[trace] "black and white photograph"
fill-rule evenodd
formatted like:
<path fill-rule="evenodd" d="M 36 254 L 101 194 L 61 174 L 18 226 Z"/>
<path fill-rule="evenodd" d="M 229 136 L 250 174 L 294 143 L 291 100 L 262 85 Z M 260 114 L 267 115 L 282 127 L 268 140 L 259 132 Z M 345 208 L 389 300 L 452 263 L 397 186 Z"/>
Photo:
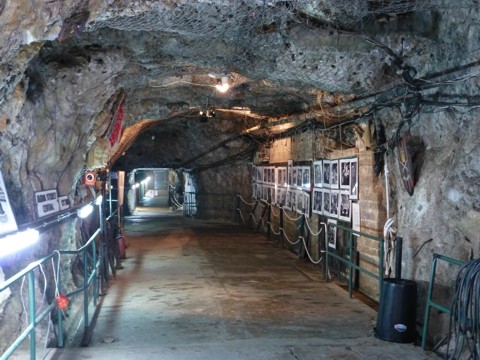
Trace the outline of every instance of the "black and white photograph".
<path fill-rule="evenodd" d="M 330 193 L 330 216 L 334 218 L 338 218 L 339 202 L 339 194 L 338 190 L 332 190 Z"/>
<path fill-rule="evenodd" d="M 256 167 L 256 182 L 259 183 L 263 183 L 263 171 L 262 167 Z"/>
<path fill-rule="evenodd" d="M 274 203 L 275 201 L 275 188 L 274 186 L 270 186 L 268 189 L 268 202 L 270 203 Z"/>
<path fill-rule="evenodd" d="M 313 165 L 313 170 L 314 168 L 313 175 L 313 179 L 314 187 L 322 187 L 322 182 L 323 178 L 322 174 L 323 166 L 321 159 L 320 161 L 315 161 Z"/>
<path fill-rule="evenodd" d="M 263 192 L 263 186 L 259 184 L 257 184 L 256 193 L 256 199 L 258 200 L 262 200 Z"/>
<path fill-rule="evenodd" d="M 292 211 L 296 211 L 297 205 L 297 192 L 296 190 L 292 190 L 291 193 L 291 209 Z"/>
<path fill-rule="evenodd" d="M 322 209 L 323 201 L 322 190 L 320 189 L 314 189 L 313 192 L 313 205 L 312 212 L 318 214 L 322 214 Z"/>
<path fill-rule="evenodd" d="M 286 188 L 282 187 L 277 187 L 276 190 L 276 205 L 280 207 L 281 207 L 285 206 L 286 202 Z"/>
<path fill-rule="evenodd" d="M 328 247 L 335 249 L 336 249 L 337 227 L 336 229 L 337 220 L 335 220 L 329 219 L 328 222 L 327 230 L 328 236 Z"/>
<path fill-rule="evenodd" d="M 350 199 L 357 200 L 358 198 L 358 160 L 356 157 L 355 159 L 351 159 L 350 164 Z"/>
<path fill-rule="evenodd" d="M 302 187 L 307 190 L 310 190 L 311 183 L 310 178 L 310 174 L 311 170 L 310 166 L 304 166 L 302 170 L 302 174 L 303 178 L 302 183 Z"/>
<path fill-rule="evenodd" d="M 18 229 L 16 222 L 9 200 L 2 174 L 0 172 L 0 235 L 7 234 L 11 232 L 17 231 Z"/>
<path fill-rule="evenodd" d="M 330 163 L 330 169 L 331 173 L 330 178 L 330 187 L 336 189 L 338 188 L 339 182 L 339 174 L 338 169 L 339 165 L 338 160 L 331 160 Z"/>
<path fill-rule="evenodd" d="M 36 192 L 35 197 L 37 206 L 38 216 L 41 217 L 52 214 L 60 210 L 60 206 L 58 201 L 57 190 L 48 190 L 46 191 Z"/>
<path fill-rule="evenodd" d="M 290 209 L 292 208 L 292 201 L 291 196 L 292 198 L 292 192 L 291 190 L 287 190 L 286 195 L 286 199 L 285 208 Z"/>
<path fill-rule="evenodd" d="M 330 214 L 330 190 L 324 189 L 322 190 L 323 196 L 323 208 L 322 208 L 324 216 L 329 216 Z"/>
<path fill-rule="evenodd" d="M 339 182 L 340 189 L 350 189 L 350 165 L 351 159 L 341 159 L 340 162 L 340 171 Z"/>
<path fill-rule="evenodd" d="M 293 167 L 292 170 L 292 178 L 290 184 L 291 187 L 296 187 L 297 177 L 297 167 Z"/>
<path fill-rule="evenodd" d="M 297 167 L 297 179 L 296 184 L 297 188 L 302 188 L 303 178 L 303 168 L 301 167 Z"/>
<path fill-rule="evenodd" d="M 297 191 L 296 198 L 296 212 L 301 214 L 304 213 L 304 200 L 303 191 Z"/>
<path fill-rule="evenodd" d="M 304 191 L 303 194 L 303 199 L 304 213 L 309 219 L 310 215 L 310 208 L 311 210 L 310 202 L 311 204 L 310 197 L 310 192 Z"/>
<path fill-rule="evenodd" d="M 293 186 L 293 178 L 294 180 L 293 173 L 293 160 L 288 160 L 287 163 L 287 179 L 288 186 Z"/>
<path fill-rule="evenodd" d="M 328 187 L 330 187 L 330 161 L 326 160 L 323 160 L 323 186 Z"/>
<path fill-rule="evenodd" d="M 59 206 L 60 210 L 64 210 L 69 208 L 70 206 L 70 201 L 68 197 L 69 196 L 62 196 L 58 198 Z"/>
<path fill-rule="evenodd" d="M 350 195 L 349 191 L 342 191 L 340 192 L 339 205 L 339 217 L 338 215 L 339 220 L 345 221 L 347 222 L 351 222 L 351 204 Z"/>

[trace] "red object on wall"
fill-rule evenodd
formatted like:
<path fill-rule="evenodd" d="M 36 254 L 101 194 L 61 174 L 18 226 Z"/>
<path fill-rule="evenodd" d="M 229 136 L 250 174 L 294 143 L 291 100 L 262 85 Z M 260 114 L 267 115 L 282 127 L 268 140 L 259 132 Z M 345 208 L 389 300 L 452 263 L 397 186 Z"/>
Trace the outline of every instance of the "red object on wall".
<path fill-rule="evenodd" d="M 62 310 L 66 309 L 69 305 L 69 300 L 67 296 L 63 294 L 61 294 L 56 297 L 56 301 L 57 307 L 61 310 Z"/>
<path fill-rule="evenodd" d="M 113 146 L 119 141 L 122 135 L 124 130 L 123 123 L 123 104 L 122 102 L 119 106 L 116 116 L 114 126 L 111 133 L 109 137 L 110 145 Z"/>
<path fill-rule="evenodd" d="M 95 185 L 95 172 L 91 171 L 86 171 L 84 175 L 84 184 L 87 185 Z"/>

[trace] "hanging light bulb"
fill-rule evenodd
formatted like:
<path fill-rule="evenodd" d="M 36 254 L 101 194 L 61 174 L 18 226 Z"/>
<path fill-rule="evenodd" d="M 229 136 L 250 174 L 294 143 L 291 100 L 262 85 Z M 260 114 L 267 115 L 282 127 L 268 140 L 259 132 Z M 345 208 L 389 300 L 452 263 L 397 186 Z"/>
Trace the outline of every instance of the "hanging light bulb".
<path fill-rule="evenodd" d="M 222 76 L 220 80 L 218 80 L 218 82 L 216 86 L 216 88 L 219 92 L 224 93 L 230 88 L 228 76 Z"/>

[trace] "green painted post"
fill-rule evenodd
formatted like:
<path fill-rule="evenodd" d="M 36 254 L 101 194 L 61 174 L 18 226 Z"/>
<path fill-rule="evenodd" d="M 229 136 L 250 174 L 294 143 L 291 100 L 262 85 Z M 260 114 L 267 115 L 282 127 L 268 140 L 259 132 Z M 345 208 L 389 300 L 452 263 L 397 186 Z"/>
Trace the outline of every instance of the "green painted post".
<path fill-rule="evenodd" d="M 58 332 L 57 345 L 59 348 L 63 348 L 64 346 L 63 322 L 63 314 L 61 310 L 57 306 L 58 324 Z M 61 254 L 57 253 L 57 257 L 55 262 L 53 266 L 56 266 L 57 281 L 58 290 L 60 293 L 62 284 L 61 286 L 60 265 L 60 255 Z"/>
<path fill-rule="evenodd" d="M 249 218 L 247 222 L 247 227 L 249 228 L 251 227 L 252 219 L 253 218 L 257 207 L 259 203 L 258 199 L 252 207 L 252 209 L 250 213 Z"/>
<path fill-rule="evenodd" d="M 262 212 L 261 217 L 260 216 L 259 222 L 257 226 L 256 230 L 257 234 L 259 230 L 262 223 L 262 219 L 263 219 L 268 208 L 268 206 L 265 206 L 265 207 Z"/>
<path fill-rule="evenodd" d="M 33 330 L 31 331 L 29 336 L 30 338 L 30 358 L 35 360 L 36 356 L 36 336 L 35 332 L 36 322 L 35 296 L 35 279 L 33 269 L 28 272 L 29 288 L 29 312 L 30 322 L 33 326 Z"/>
<path fill-rule="evenodd" d="M 83 253 L 84 273 L 84 280 L 83 285 L 84 289 L 84 328 L 87 329 L 89 325 L 88 308 L 88 289 L 89 291 L 88 280 L 89 276 L 88 276 L 87 255 L 87 254 L 84 248 Z"/>
<path fill-rule="evenodd" d="M 430 279 L 427 295 L 427 302 L 425 312 L 424 322 L 422 332 L 422 341 L 421 346 L 424 351 L 426 347 L 426 345 L 427 335 L 429 323 L 429 318 L 431 303 L 431 299 L 433 291 L 434 281 L 436 268 L 437 260 L 438 259 L 437 254 L 433 254 L 434 258 L 432 262 L 431 268 Z"/>
<path fill-rule="evenodd" d="M 349 231 L 349 285 L 348 283 L 349 289 L 349 297 L 352 298 L 352 292 L 353 294 L 352 287 L 353 289 L 352 282 L 352 272 L 353 268 L 352 264 L 353 254 L 353 238 L 352 233 L 353 232 Z"/>
<path fill-rule="evenodd" d="M 328 269 L 329 263 L 328 265 L 329 253 L 328 238 L 328 234 L 331 224 L 329 224 L 327 223 L 326 229 L 327 231 L 325 235 L 326 236 L 325 247 L 325 270 L 324 277 L 325 281 L 328 281 Z"/>
<path fill-rule="evenodd" d="M 93 263 L 93 267 L 94 279 L 93 284 L 94 282 L 93 288 L 94 304 L 96 307 L 98 300 L 99 289 L 98 282 L 99 281 L 98 274 L 97 261 L 96 246 L 96 242 L 95 239 L 92 243 L 92 250 L 93 256 L 92 254 Z"/>
<path fill-rule="evenodd" d="M 380 255 L 379 274 L 379 278 L 380 276 L 379 283 L 379 292 L 380 296 L 382 293 L 384 278 L 384 239 L 381 239 L 380 242 Z"/>

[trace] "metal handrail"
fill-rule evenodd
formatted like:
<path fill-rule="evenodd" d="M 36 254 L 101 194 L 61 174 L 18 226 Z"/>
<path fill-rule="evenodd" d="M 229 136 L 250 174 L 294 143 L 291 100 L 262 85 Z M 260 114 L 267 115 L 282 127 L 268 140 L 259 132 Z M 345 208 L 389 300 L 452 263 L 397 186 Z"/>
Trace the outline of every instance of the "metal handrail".
<path fill-rule="evenodd" d="M 327 243 L 326 248 L 326 259 L 325 272 L 328 272 L 328 262 L 329 256 L 333 257 L 347 265 L 349 268 L 349 279 L 348 283 L 349 297 L 352 298 L 353 288 L 353 277 L 352 270 L 355 269 L 373 278 L 379 282 L 379 292 L 381 295 L 384 279 L 384 270 L 383 266 L 384 260 L 384 239 L 379 237 L 351 229 L 339 224 L 328 223 L 328 226 L 336 227 L 348 232 L 348 242 L 349 258 L 346 259 L 330 251 Z M 379 267 L 379 274 L 376 274 L 358 265 L 353 262 L 353 235 L 367 238 L 379 242 L 380 251 L 378 267 Z M 325 274 L 325 278 L 327 278 L 327 274 Z"/>
<path fill-rule="evenodd" d="M 430 280 L 428 289 L 427 298 L 422 335 L 422 341 L 421 346 L 424 351 L 426 347 L 426 341 L 429 323 L 430 317 L 430 312 L 431 306 L 438 310 L 451 316 L 451 310 L 445 307 L 440 304 L 433 301 L 432 296 L 434 285 L 435 278 L 436 274 L 436 268 L 438 260 L 446 261 L 446 262 L 460 266 L 466 265 L 465 263 L 460 261 L 440 254 L 434 253 L 431 268 Z"/>
<path fill-rule="evenodd" d="M 65 295 L 69 297 L 73 296 L 83 291 L 84 296 L 84 316 L 83 316 L 85 328 L 89 327 L 88 307 L 90 302 L 89 297 L 90 284 L 94 283 L 93 294 L 94 305 L 97 304 L 99 292 L 98 282 L 93 280 L 99 277 L 97 276 L 101 260 L 97 260 L 96 239 L 102 231 L 99 227 L 82 248 L 74 250 L 64 250 L 56 251 L 41 259 L 31 263 L 25 268 L 10 278 L 0 286 L 0 292 L 4 291 L 18 281 L 28 275 L 29 309 L 29 323 L 27 327 L 1 356 L 0 360 L 4 360 L 8 359 L 27 337 L 30 337 L 30 359 L 36 359 L 36 336 L 35 331 L 37 324 L 45 318 L 56 306 L 55 300 L 40 314 L 36 316 L 35 289 L 35 280 L 34 271 L 47 261 L 53 259 L 55 268 L 59 270 L 60 260 L 60 255 L 74 255 L 83 254 L 84 274 L 84 279 L 83 286 Z M 58 314 L 58 326 L 57 347 L 64 347 L 63 324 L 63 315 L 61 310 L 57 308 Z M 87 252 L 91 246 L 92 250 L 93 259 L 92 264 L 92 272 L 88 275 L 88 259 Z M 60 271 L 57 271 L 58 280 L 56 285 L 59 292 L 61 288 L 61 276 Z"/>

